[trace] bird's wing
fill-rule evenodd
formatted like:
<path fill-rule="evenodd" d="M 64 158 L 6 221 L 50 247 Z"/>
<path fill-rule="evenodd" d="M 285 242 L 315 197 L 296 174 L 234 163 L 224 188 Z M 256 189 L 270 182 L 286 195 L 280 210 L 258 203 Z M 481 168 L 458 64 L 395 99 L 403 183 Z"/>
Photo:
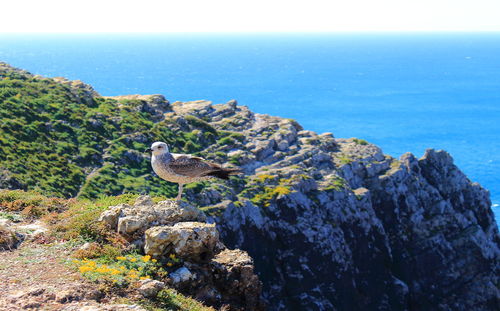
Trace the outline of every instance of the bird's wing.
<path fill-rule="evenodd" d="M 202 158 L 194 156 L 182 154 L 172 154 L 175 159 L 168 164 L 170 168 L 175 174 L 191 177 L 197 177 L 204 176 L 208 173 L 221 168 L 216 164 L 207 162 Z"/>
<path fill-rule="evenodd" d="M 202 160 L 202 161 L 206 159 L 199 157 L 187 154 L 181 154 L 171 153 L 175 161 L 183 162 L 187 161 L 188 162 L 194 159 Z"/>

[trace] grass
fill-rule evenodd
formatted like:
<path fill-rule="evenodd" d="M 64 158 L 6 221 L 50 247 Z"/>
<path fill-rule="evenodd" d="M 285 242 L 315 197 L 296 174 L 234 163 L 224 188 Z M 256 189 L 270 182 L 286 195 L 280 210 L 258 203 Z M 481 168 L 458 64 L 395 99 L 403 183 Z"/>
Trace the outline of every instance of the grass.
<path fill-rule="evenodd" d="M 217 134 L 217 133 L 216 129 L 212 127 L 209 123 L 203 120 L 191 115 L 187 115 L 184 117 L 188 123 L 196 128 L 198 128 L 210 133 Z"/>
<path fill-rule="evenodd" d="M 339 160 L 342 165 L 346 165 L 352 163 L 353 161 L 354 160 L 346 155 L 342 155 L 338 158 Z"/>
<path fill-rule="evenodd" d="M 152 113 L 136 109 L 145 103 L 139 100 L 123 100 L 119 102 L 113 99 L 96 97 L 88 101 L 79 95 L 77 90 L 49 79 L 41 79 L 21 74 L 11 70 L 1 70 L 0 75 L 0 140 L 0 188 L 13 188 L 37 191 L 52 196 L 69 198 L 77 196 L 83 198 L 95 199 L 102 195 L 112 196 L 130 192 L 137 193 L 150 193 L 154 195 L 175 196 L 176 186 L 162 181 L 157 177 L 151 175 L 151 168 L 148 159 L 143 152 L 151 141 L 165 141 L 170 145 L 173 152 L 186 151 L 192 153 L 196 153 L 213 144 L 219 135 L 215 129 L 205 121 L 192 116 L 186 116 L 191 132 L 183 130 L 177 123 L 167 119 L 154 123 Z M 38 210 L 25 212 L 37 214 Z M 195 135 L 201 131 L 203 135 Z M 141 140 L 133 139 L 140 136 Z"/>
<path fill-rule="evenodd" d="M 276 199 L 277 197 L 289 194 L 292 192 L 289 186 L 279 185 L 278 186 L 272 187 L 273 186 L 269 187 L 268 186 L 264 187 L 263 191 L 259 193 L 257 193 L 254 197 L 250 199 L 251 202 L 259 206 L 267 207 L 270 206 L 272 200 Z"/>
<path fill-rule="evenodd" d="M 143 302 L 143 306 L 152 311 L 173 310 L 206 311 L 216 311 L 213 308 L 205 306 L 196 300 L 185 296 L 178 293 L 175 289 L 167 288 L 160 291 L 156 299 L 147 302 Z"/>
<path fill-rule="evenodd" d="M 353 138 L 353 142 L 360 145 L 368 145 L 368 142 L 367 141 L 363 139 Z"/>
<path fill-rule="evenodd" d="M 334 176 L 328 180 L 328 185 L 323 189 L 326 191 L 332 190 L 335 191 L 339 191 L 346 187 L 347 183 L 344 179 L 338 176 Z"/>
<path fill-rule="evenodd" d="M 205 214 L 209 216 L 213 216 L 217 217 L 222 215 L 224 213 L 225 209 L 221 207 L 215 206 L 206 206 L 208 207 L 204 207 L 200 208 Z"/>
<path fill-rule="evenodd" d="M 261 175 L 257 175 L 256 178 L 259 182 L 264 183 L 269 180 L 272 180 L 276 178 L 277 177 L 272 175 L 266 174 L 259 174 Z"/>
<path fill-rule="evenodd" d="M 217 143 L 220 145 L 227 146 L 231 146 L 235 144 L 235 140 L 232 138 L 228 136 L 227 136 L 218 140 Z"/>

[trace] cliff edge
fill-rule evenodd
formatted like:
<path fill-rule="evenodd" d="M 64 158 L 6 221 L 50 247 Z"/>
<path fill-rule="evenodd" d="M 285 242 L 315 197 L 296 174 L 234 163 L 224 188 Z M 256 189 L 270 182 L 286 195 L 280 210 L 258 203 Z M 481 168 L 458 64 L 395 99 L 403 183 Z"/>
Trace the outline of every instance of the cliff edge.
<path fill-rule="evenodd" d="M 215 181 L 192 184 L 185 188 L 185 198 L 208 215 L 209 222 L 215 223 L 225 246 L 244 250 L 252 257 L 269 310 L 498 310 L 500 302 L 499 278 L 500 236 L 493 215 L 488 191 L 468 179 L 454 164 L 451 156 L 442 150 L 427 150 L 421 158 L 406 153 L 398 159 L 383 154 L 380 148 L 362 139 L 338 139 L 330 133 L 319 134 L 303 129 L 296 121 L 255 113 L 235 101 L 214 105 L 210 101 L 170 102 L 160 95 L 140 96 L 102 97 L 86 85 L 65 80 L 36 77 L 23 71 L 14 71 L 4 64 L 0 68 L 1 84 L 7 87 L 1 102 L 25 108 L 17 111 L 30 117 L 22 120 L 4 108 L 6 122 L 2 128 L 7 138 L 0 141 L 8 156 L 0 156 L 2 180 L 0 186 L 5 188 L 40 189 L 57 195 L 93 198 L 103 194 L 114 195 L 129 192 L 174 196 L 176 186 L 167 184 L 152 174 L 148 157 L 141 152 L 153 141 L 162 140 L 170 144 L 174 152 L 194 153 L 216 162 L 241 167 L 246 174 L 226 182 Z M 14 145 L 20 155 L 36 142 L 44 152 L 27 160 L 35 165 L 53 158 L 53 166 L 33 170 L 8 155 Z M 40 174 L 46 170 L 61 178 L 41 179 Z M 23 126 L 28 119 L 44 129 Z M 32 136 L 37 130 L 44 134 L 34 142 Z M 57 102 L 45 95 L 57 91 Z M 46 150 L 43 144 L 57 146 Z M 58 156 L 51 155 L 52 150 L 58 150 Z"/>

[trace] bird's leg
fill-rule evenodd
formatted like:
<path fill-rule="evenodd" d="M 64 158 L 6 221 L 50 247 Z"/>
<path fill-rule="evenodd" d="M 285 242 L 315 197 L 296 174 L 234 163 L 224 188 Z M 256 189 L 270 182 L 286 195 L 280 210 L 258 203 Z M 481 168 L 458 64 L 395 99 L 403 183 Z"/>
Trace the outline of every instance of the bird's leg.
<path fill-rule="evenodd" d="M 178 194 L 176 198 L 177 201 L 180 201 L 181 199 L 182 194 L 183 190 L 183 184 L 180 184 L 179 182 L 178 193 Z"/>

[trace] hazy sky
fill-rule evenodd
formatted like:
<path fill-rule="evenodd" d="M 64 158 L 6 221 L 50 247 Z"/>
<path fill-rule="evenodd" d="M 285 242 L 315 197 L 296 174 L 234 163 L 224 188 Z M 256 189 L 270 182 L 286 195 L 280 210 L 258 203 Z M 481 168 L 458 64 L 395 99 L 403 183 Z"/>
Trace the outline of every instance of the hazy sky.
<path fill-rule="evenodd" d="M 0 32 L 255 32 L 272 31 L 276 32 L 319 31 L 500 31 L 500 0 L 341 0 L 305 0 L 301 1 L 289 0 L 174 0 L 90 0 L 82 1 L 60 0 L 7 0 L 1 4 Z"/>

